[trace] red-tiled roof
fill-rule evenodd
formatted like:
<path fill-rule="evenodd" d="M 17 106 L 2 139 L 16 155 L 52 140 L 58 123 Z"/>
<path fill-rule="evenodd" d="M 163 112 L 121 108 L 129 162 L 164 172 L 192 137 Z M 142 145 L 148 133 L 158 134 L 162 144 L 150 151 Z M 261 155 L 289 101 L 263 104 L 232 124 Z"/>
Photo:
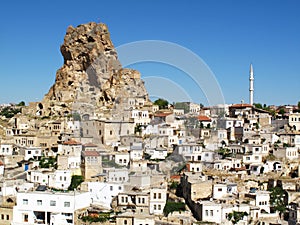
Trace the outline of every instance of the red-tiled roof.
<path fill-rule="evenodd" d="M 156 117 L 165 117 L 172 114 L 173 113 L 169 112 L 167 113 L 159 113 L 153 115 Z"/>
<path fill-rule="evenodd" d="M 211 122 L 211 119 L 208 117 L 204 115 L 200 115 L 196 118 L 200 121 L 204 121 Z"/>
<path fill-rule="evenodd" d="M 0 162 L 0 166 L 4 166 L 4 164 L 1 160 Z"/>
<path fill-rule="evenodd" d="M 87 144 L 82 145 L 85 147 L 99 147 L 95 144 L 91 143 L 87 143 Z"/>
<path fill-rule="evenodd" d="M 82 152 L 83 156 L 100 156 L 100 153 L 97 151 L 84 151 Z"/>
<path fill-rule="evenodd" d="M 254 107 L 252 105 L 244 103 L 245 104 L 234 104 L 229 107 L 231 108 L 243 108 Z"/>
<path fill-rule="evenodd" d="M 180 177 L 182 176 L 178 175 L 172 175 L 170 178 L 173 180 L 180 180 Z"/>
<path fill-rule="evenodd" d="M 71 139 L 71 140 L 63 142 L 64 145 L 81 145 L 81 143 Z"/>

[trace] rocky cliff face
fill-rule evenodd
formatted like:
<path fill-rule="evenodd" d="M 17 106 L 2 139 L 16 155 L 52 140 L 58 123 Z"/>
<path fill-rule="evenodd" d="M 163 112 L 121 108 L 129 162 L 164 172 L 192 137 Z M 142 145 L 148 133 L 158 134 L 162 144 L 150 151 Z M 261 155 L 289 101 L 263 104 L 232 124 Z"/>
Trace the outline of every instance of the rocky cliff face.
<path fill-rule="evenodd" d="M 121 116 L 121 112 L 132 107 L 132 99 L 139 99 L 139 101 L 149 102 L 148 94 L 140 77 L 140 73 L 136 70 L 126 69 L 122 68 L 113 45 L 106 24 L 91 23 L 80 25 L 75 28 L 71 26 L 68 27 L 61 50 L 64 60 L 63 66 L 57 70 L 55 83 L 51 88 L 37 108 L 39 114 L 44 116 L 63 115 L 70 114 L 74 112 L 91 114 L 95 114 L 106 117 L 113 116 L 117 118 Z"/>

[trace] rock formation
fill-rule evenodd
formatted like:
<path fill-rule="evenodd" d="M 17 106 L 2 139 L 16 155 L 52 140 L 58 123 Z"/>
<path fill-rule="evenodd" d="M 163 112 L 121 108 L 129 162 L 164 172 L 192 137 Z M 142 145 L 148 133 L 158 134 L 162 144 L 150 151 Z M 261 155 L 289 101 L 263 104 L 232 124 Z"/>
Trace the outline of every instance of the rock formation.
<path fill-rule="evenodd" d="M 99 115 L 103 117 L 107 117 L 112 116 L 117 118 L 121 117 L 122 111 L 127 110 L 132 106 L 132 99 L 142 101 L 145 103 L 150 102 L 143 82 L 140 78 L 140 73 L 135 70 L 122 68 L 113 45 L 106 24 L 91 23 L 80 25 L 75 28 L 71 26 L 68 27 L 61 50 L 64 60 L 63 66 L 57 70 L 55 82 L 43 99 L 37 106 L 38 113 L 42 116 L 52 116 L 56 115 L 60 116 L 76 112 L 82 114 Z"/>

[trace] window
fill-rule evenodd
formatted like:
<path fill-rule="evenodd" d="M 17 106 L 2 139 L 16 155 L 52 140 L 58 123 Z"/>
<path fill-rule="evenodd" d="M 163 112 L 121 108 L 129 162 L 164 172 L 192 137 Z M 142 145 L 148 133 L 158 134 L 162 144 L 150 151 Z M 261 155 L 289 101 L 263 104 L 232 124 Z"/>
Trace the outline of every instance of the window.
<path fill-rule="evenodd" d="M 37 205 L 42 205 L 42 200 L 37 200 Z"/>
<path fill-rule="evenodd" d="M 28 205 L 28 199 L 23 199 L 23 205 Z"/>
<path fill-rule="evenodd" d="M 50 206 L 56 206 L 56 201 L 52 200 L 50 202 Z"/>
<path fill-rule="evenodd" d="M 208 210 L 205 210 L 205 216 L 208 216 Z"/>
<path fill-rule="evenodd" d="M 155 192 L 153 198 L 156 199 L 156 194 Z"/>
<path fill-rule="evenodd" d="M 8 214 L 7 216 L 6 214 L 6 220 L 9 220 L 10 219 Z"/>
<path fill-rule="evenodd" d="M 124 225 L 127 225 L 127 220 L 124 220 Z"/>
<path fill-rule="evenodd" d="M 161 205 L 159 203 L 158 208 L 158 210 L 161 210 Z"/>
<path fill-rule="evenodd" d="M 28 222 L 28 214 L 23 214 L 23 222 Z"/>
<path fill-rule="evenodd" d="M 113 186 L 110 186 L 110 191 L 113 191 Z"/>
<path fill-rule="evenodd" d="M 1 214 L 1 219 L 4 220 L 4 214 Z"/>
<path fill-rule="evenodd" d="M 156 205 L 154 205 L 154 210 L 156 210 Z"/>
<path fill-rule="evenodd" d="M 123 187 L 119 186 L 119 190 L 122 190 L 122 188 Z"/>
<path fill-rule="evenodd" d="M 144 205 L 145 201 L 145 198 L 142 198 L 142 202 Z"/>
<path fill-rule="evenodd" d="M 222 188 L 218 188 L 218 192 L 221 192 L 222 190 Z"/>
<path fill-rule="evenodd" d="M 161 199 L 161 193 L 158 193 L 158 199 Z"/>
<path fill-rule="evenodd" d="M 210 216 L 213 216 L 213 210 L 210 210 Z"/>
<path fill-rule="evenodd" d="M 70 207 L 70 202 L 64 202 L 64 207 Z"/>

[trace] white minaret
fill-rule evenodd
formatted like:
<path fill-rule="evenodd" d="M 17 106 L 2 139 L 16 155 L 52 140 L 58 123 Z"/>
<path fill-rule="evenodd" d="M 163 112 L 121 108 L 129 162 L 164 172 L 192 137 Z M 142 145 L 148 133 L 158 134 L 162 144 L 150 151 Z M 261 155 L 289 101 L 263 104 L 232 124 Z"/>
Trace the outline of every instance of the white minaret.
<path fill-rule="evenodd" d="M 254 89 L 254 76 L 252 62 L 250 65 L 250 73 L 249 82 L 250 80 L 249 85 L 249 101 L 250 105 L 253 105 L 253 101 Z"/>

